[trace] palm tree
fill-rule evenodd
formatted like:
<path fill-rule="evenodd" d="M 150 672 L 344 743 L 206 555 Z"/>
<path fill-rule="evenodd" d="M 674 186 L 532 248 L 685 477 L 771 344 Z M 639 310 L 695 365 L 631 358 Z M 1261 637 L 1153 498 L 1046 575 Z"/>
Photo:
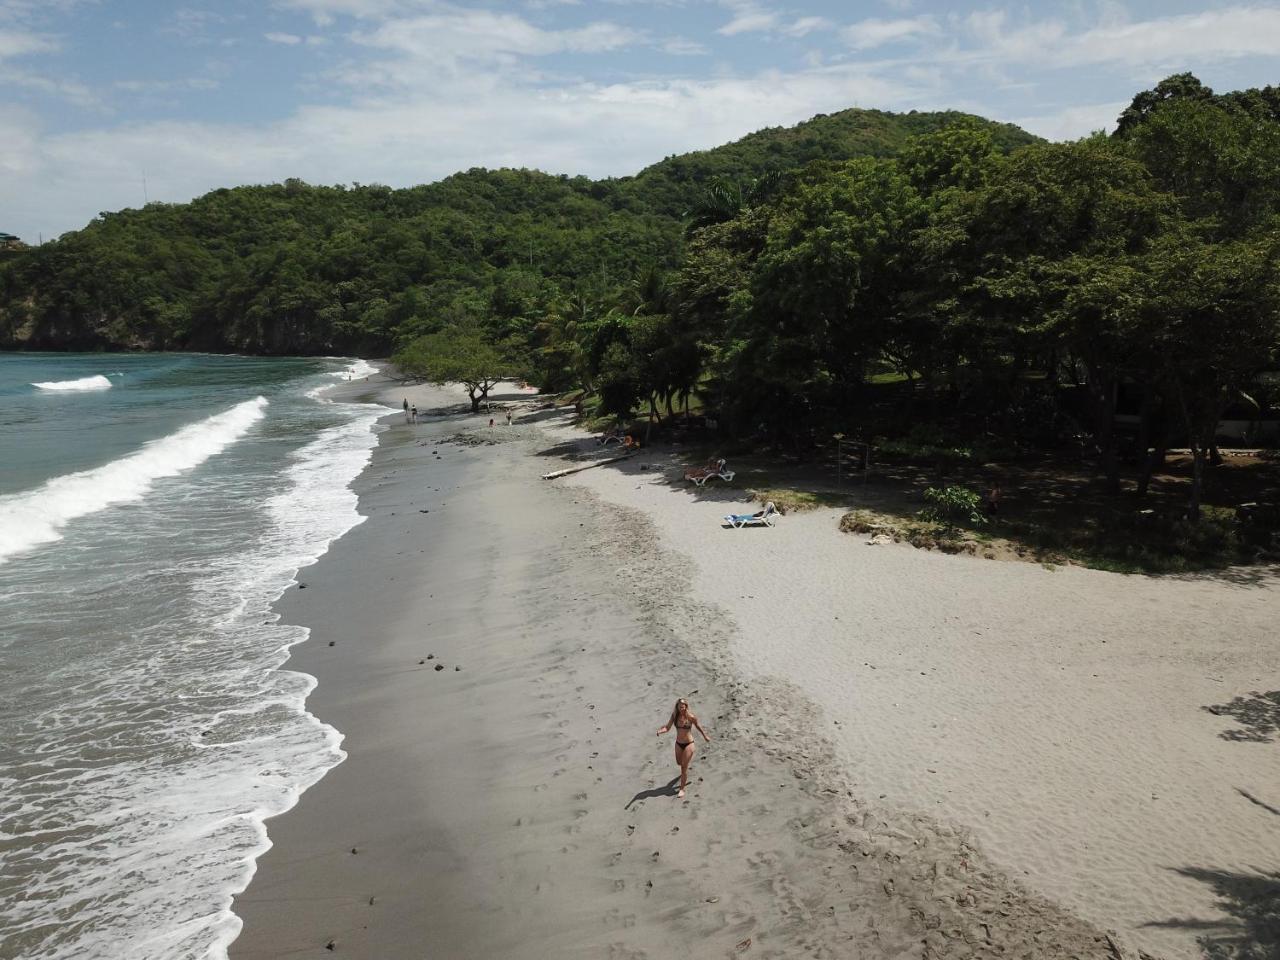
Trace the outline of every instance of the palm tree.
<path fill-rule="evenodd" d="M 781 183 L 781 172 L 772 169 L 754 180 L 743 182 L 720 176 L 710 178 L 702 194 L 684 215 L 688 221 L 687 231 L 691 233 L 702 228 L 731 220 L 768 199 L 777 189 Z"/>

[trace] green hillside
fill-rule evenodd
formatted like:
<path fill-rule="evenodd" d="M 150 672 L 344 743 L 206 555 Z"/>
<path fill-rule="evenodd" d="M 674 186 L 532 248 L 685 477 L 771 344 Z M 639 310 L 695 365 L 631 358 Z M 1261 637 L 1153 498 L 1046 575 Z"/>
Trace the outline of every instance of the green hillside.
<path fill-rule="evenodd" d="M 396 190 L 381 186 L 322 187 L 291 180 L 283 184 L 217 190 L 186 204 L 158 204 L 104 215 L 58 240 L 0 260 L 0 347 L 51 349 L 190 349 L 274 353 L 385 353 L 403 340 L 465 320 L 517 319 L 558 296 L 605 297 L 650 267 L 671 268 L 681 259 L 685 232 L 681 217 L 717 177 L 748 181 L 772 170 L 789 171 L 813 162 L 893 155 L 914 136 L 964 122 L 982 126 L 1004 150 L 1034 140 L 1024 131 L 952 112 L 896 114 L 849 109 L 788 128 L 769 128 L 717 149 L 670 157 L 630 177 L 596 181 L 524 170 L 470 170 L 428 185 Z"/>
<path fill-rule="evenodd" d="M 1000 124 L 957 111 L 893 113 L 876 110 L 850 109 L 833 114 L 820 114 L 795 126 L 766 128 L 714 149 L 672 156 L 647 168 L 630 181 L 636 195 L 653 205 L 678 215 L 695 202 L 699 188 L 715 176 L 742 179 L 754 178 L 769 170 L 794 170 L 820 160 L 839 160 L 862 156 L 885 157 L 896 155 L 910 138 L 933 133 L 951 126 L 974 123 L 989 133 L 995 146 L 1006 153 L 1038 139 L 1012 124 Z"/>

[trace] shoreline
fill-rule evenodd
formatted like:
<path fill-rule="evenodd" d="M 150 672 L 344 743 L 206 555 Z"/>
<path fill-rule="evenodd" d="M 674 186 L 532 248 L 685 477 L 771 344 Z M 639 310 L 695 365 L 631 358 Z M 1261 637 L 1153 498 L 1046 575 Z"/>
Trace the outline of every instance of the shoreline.
<path fill-rule="evenodd" d="M 708 517 L 738 495 L 727 491 L 708 504 L 683 495 L 654 510 L 650 476 L 637 470 L 668 455 L 667 450 L 548 484 L 537 477 L 582 435 L 542 412 L 488 432 L 485 417 L 451 416 L 408 428 L 394 414 L 356 488 L 366 520 L 333 547 L 276 606 L 284 618 L 313 630 L 284 667 L 318 677 L 307 710 L 343 733 L 348 759 L 305 793 L 291 812 L 267 823 L 273 847 L 234 906 L 245 926 L 229 955 L 244 958 L 347 952 L 357 956 L 646 956 L 675 949 L 697 956 L 812 954 L 964 956 L 1035 951 L 1036 956 L 1112 956 L 1102 932 L 1009 880 L 1004 871 L 1019 858 L 997 848 L 994 867 L 964 824 L 963 804 L 908 802 L 920 787 L 907 780 L 889 797 L 850 743 L 809 670 L 763 669 L 751 640 L 762 628 L 742 588 L 776 606 L 767 630 L 784 657 L 802 653 L 810 622 L 768 586 L 795 556 L 770 541 L 745 567 Z M 689 695 L 715 742 L 694 760 L 689 801 L 679 803 L 663 787 L 675 772 L 669 743 L 652 737 L 676 695 Z M 382 393 L 422 392 L 421 409 L 447 404 L 452 394 L 393 385 Z M 901 732 L 882 720 L 858 745 L 888 740 L 899 750 Z M 461 432 L 503 442 L 472 447 L 431 440 Z M 707 575 L 727 563 L 738 586 Z"/>

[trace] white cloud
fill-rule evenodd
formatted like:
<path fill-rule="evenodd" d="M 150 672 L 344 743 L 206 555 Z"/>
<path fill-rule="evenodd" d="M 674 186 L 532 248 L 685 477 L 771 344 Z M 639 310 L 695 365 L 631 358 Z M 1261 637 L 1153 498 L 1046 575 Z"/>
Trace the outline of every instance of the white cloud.
<path fill-rule="evenodd" d="M 7 145 L 0 153 L 0 180 L 11 178 L 20 179 L 34 174 L 38 169 L 37 157 L 40 144 L 40 132 L 38 120 L 31 112 L 16 107 L 0 104 L 0 143 Z M 6 197 L 3 205 L 6 215 L 12 216 L 21 195 L 16 193 L 12 198 Z M 11 228 L 7 228 L 0 224 L 0 229 L 9 232 Z"/>
<path fill-rule="evenodd" d="M 327 44 L 329 40 L 323 36 L 313 34 L 304 36 L 283 32 L 269 32 L 263 34 L 264 39 L 272 43 L 289 46 L 294 46 L 304 44 L 310 46 L 318 46 Z"/>
<path fill-rule="evenodd" d="M 310 14 L 316 23 L 323 25 L 332 24 L 340 15 L 362 19 L 383 19 L 442 6 L 429 0 L 379 0 L 278 0 L 276 5 L 282 8 L 302 11 Z"/>
<path fill-rule="evenodd" d="M 356 33 L 352 39 L 365 46 L 396 52 L 424 64 L 463 59 L 488 59 L 504 56 L 544 56 L 560 53 L 597 53 L 615 50 L 638 42 L 642 38 L 634 30 L 607 22 L 596 22 L 580 28 L 559 31 L 542 29 L 517 16 L 486 11 L 473 11 L 386 21 L 371 31 Z"/>
<path fill-rule="evenodd" d="M 116 89 L 125 93 L 140 94 L 154 94 L 188 90 L 206 91 L 217 89 L 220 85 L 218 80 L 206 77 L 191 77 L 191 78 L 171 80 L 117 80 L 111 85 Z"/>
<path fill-rule="evenodd" d="M 840 31 L 841 38 L 849 46 L 856 50 L 869 49 L 906 40 L 940 34 L 940 26 L 934 17 L 925 15 L 913 18 L 889 20 L 872 18 L 864 20 L 846 27 Z"/>
<path fill-rule="evenodd" d="M 684 37 L 672 37 L 662 41 L 661 48 L 667 54 L 688 56 L 695 55 L 705 55 L 709 52 L 707 47 L 703 44 Z"/>
<path fill-rule="evenodd" d="M 57 43 L 50 38 L 34 33 L 23 30 L 8 30 L 0 29 L 0 60 L 9 59 L 28 55 L 55 51 L 58 47 Z"/>
<path fill-rule="evenodd" d="M 723 36 L 732 36 L 747 32 L 769 31 L 778 26 L 781 17 L 777 12 L 766 8 L 751 0 L 721 0 L 721 5 L 729 9 L 732 14 L 731 19 L 716 31 Z"/>
<path fill-rule="evenodd" d="M 49 14 L 63 14 L 87 3 L 95 2 L 95 0 L 0 0 L 0 21 L 30 21 Z"/>
<path fill-rule="evenodd" d="M 1119 115 L 1128 106 L 1129 100 L 1068 107 L 1049 114 L 1021 117 L 1011 121 L 1032 133 L 1051 140 L 1076 139 L 1098 130 L 1112 130 Z"/>
<path fill-rule="evenodd" d="M 37 72 L 12 68 L 0 63 L 0 89 L 14 90 L 21 88 L 66 101 L 81 107 L 95 107 L 99 105 L 99 99 L 95 90 L 73 78 L 55 75 L 49 76 Z"/>
<path fill-rule="evenodd" d="M 973 13 L 963 20 L 964 27 L 977 42 L 980 55 L 1010 63 L 1020 63 L 1051 67 L 1066 67 L 1108 63 L 1137 65 L 1159 64 L 1180 65 L 1188 60 L 1211 61 L 1249 56 L 1275 56 L 1280 49 L 1280 7 L 1234 7 L 1200 13 L 1170 16 L 1126 23 L 1111 16 L 1095 27 L 1073 34 L 1062 22 L 1054 20 L 1036 21 L 1012 27 L 1006 14 L 1000 11 Z"/>
<path fill-rule="evenodd" d="M 822 16 L 804 16 L 782 28 L 781 32 L 789 37 L 801 38 L 815 31 L 826 30 L 832 26 L 831 21 Z"/>

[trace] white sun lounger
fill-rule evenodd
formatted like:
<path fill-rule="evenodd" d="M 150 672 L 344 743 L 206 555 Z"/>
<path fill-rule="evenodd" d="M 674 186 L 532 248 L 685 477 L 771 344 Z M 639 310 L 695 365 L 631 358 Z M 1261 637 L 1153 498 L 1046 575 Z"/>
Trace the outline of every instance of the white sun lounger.
<path fill-rule="evenodd" d="M 719 459 L 715 465 L 700 469 L 694 469 L 686 472 L 685 478 L 691 481 L 698 486 L 703 486 L 708 480 L 717 478 L 727 482 L 732 481 L 735 475 L 734 471 L 726 469 L 726 463 L 725 459 Z"/>
<path fill-rule="evenodd" d="M 752 514 L 742 514 L 728 515 L 724 517 L 725 522 L 736 528 L 751 526 L 773 526 L 775 519 L 779 514 L 773 502 L 769 500 L 763 510 Z"/>

